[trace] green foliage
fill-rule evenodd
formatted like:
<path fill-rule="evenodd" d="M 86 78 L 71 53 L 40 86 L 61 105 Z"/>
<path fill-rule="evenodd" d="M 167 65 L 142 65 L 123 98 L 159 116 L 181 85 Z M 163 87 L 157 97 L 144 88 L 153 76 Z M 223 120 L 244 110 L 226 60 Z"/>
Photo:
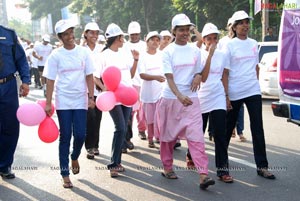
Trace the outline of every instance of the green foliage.
<path fill-rule="evenodd" d="M 61 18 L 60 9 L 72 3 L 71 10 L 72 12 L 80 14 L 82 27 L 77 31 L 82 33 L 85 24 L 92 20 L 96 21 L 99 25 L 101 29 L 105 30 L 109 23 L 117 23 L 126 33 L 128 25 L 131 21 L 137 21 L 141 24 L 142 34 L 155 30 L 159 31 L 165 29 L 170 29 L 171 20 L 174 15 L 182 12 L 188 15 L 197 26 L 200 32 L 205 23 L 210 22 L 214 23 L 220 29 L 224 30 L 228 20 L 235 11 L 240 10 L 244 10 L 249 14 L 250 6 L 250 1 L 254 2 L 254 0 L 187 0 L 115 0 L 53 0 L 49 1 L 43 0 L 27 0 L 33 19 L 36 19 L 51 13 L 53 22 L 54 23 Z M 253 27 L 251 30 L 250 36 L 258 40 L 261 38 L 261 13 L 254 16 L 254 20 L 252 23 Z M 270 11 L 270 25 L 278 30 L 281 13 L 280 15 L 280 11 Z M 284 0 L 272 0 L 271 3 L 282 3 Z"/>
<path fill-rule="evenodd" d="M 8 25 L 8 27 L 15 30 L 18 36 L 26 39 L 31 40 L 31 34 L 32 32 L 31 27 L 32 27 L 31 23 L 25 23 L 22 21 L 18 19 L 11 19 L 13 20 L 9 20 Z"/>

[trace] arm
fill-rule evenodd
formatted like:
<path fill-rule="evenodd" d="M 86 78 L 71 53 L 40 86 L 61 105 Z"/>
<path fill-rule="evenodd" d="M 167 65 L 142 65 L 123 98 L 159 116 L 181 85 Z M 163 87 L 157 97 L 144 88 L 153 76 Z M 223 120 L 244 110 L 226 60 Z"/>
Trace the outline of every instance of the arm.
<path fill-rule="evenodd" d="M 34 50 L 32 54 L 32 55 L 39 60 L 42 61 L 43 57 L 38 55 Z"/>
<path fill-rule="evenodd" d="M 46 94 L 46 102 L 45 111 L 48 116 L 50 116 L 52 113 L 52 106 L 51 108 L 52 102 L 52 98 L 54 87 L 54 85 L 55 81 L 53 80 L 47 79 L 46 83 L 47 87 Z"/>
<path fill-rule="evenodd" d="M 193 104 L 193 103 L 189 97 L 187 96 L 182 95 L 178 89 L 175 83 L 173 78 L 173 74 L 167 73 L 169 74 L 165 74 L 168 84 L 170 88 L 177 98 L 184 106 L 188 106 Z"/>
<path fill-rule="evenodd" d="M 229 69 L 224 69 L 222 77 L 222 81 L 224 88 L 226 98 L 226 102 L 227 110 L 231 110 L 232 108 L 230 100 L 228 94 L 228 81 L 229 73 Z"/>
<path fill-rule="evenodd" d="M 259 73 L 260 69 L 258 63 L 256 66 L 256 72 L 258 81 L 259 79 Z"/>
<path fill-rule="evenodd" d="M 215 50 L 217 46 L 215 45 L 217 44 L 211 44 L 209 48 L 209 52 L 208 57 L 206 61 L 205 66 L 201 74 L 202 76 L 202 82 L 205 82 L 207 80 L 209 73 L 211 64 L 211 60 Z"/>
<path fill-rule="evenodd" d="M 105 86 L 102 82 L 100 78 L 94 77 L 94 82 L 96 86 L 96 87 L 101 89 L 101 91 L 106 91 L 106 87 Z"/>
<path fill-rule="evenodd" d="M 134 61 L 131 70 L 130 68 L 131 78 L 135 77 L 134 76 L 136 71 L 139 58 L 139 52 L 135 50 L 131 50 Z"/>
<path fill-rule="evenodd" d="M 192 30 L 195 34 L 197 38 L 197 44 L 196 44 L 198 48 L 201 48 L 203 42 L 201 33 L 195 28 L 197 27 L 193 27 Z"/>
<path fill-rule="evenodd" d="M 141 79 L 149 81 L 155 80 L 159 82 L 163 82 L 165 81 L 165 77 L 160 75 L 150 75 L 145 73 L 141 73 L 140 75 Z"/>
<path fill-rule="evenodd" d="M 89 74 L 91 75 L 87 75 L 86 78 L 87 85 L 89 97 L 88 98 L 88 106 L 89 108 L 93 108 L 95 107 L 94 96 L 94 79 L 93 74 Z"/>

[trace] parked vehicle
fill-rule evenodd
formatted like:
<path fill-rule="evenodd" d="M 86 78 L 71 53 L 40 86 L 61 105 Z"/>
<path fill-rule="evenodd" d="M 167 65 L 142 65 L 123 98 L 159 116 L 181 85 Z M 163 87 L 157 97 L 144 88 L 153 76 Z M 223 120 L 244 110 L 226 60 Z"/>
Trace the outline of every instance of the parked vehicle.
<path fill-rule="evenodd" d="M 300 46 L 299 42 L 300 24 L 300 0 L 286 0 L 284 4 L 289 4 L 294 3 L 294 5 L 297 5 L 296 8 L 290 9 L 285 8 L 282 13 L 281 23 L 280 28 L 279 36 L 278 57 L 278 65 L 279 87 L 279 102 L 272 102 L 272 109 L 275 116 L 287 118 L 288 121 L 296 124 L 300 126 L 300 58 Z"/>
<path fill-rule="evenodd" d="M 278 51 L 274 52 L 265 53 L 260 61 L 259 66 L 260 69 L 259 74 L 259 81 L 261 89 L 262 94 L 279 97 L 278 81 L 277 68 L 277 63 Z"/>
<path fill-rule="evenodd" d="M 260 62 L 262 58 L 265 53 L 273 52 L 277 52 L 278 50 L 278 42 L 276 41 L 269 41 L 267 42 L 258 42 L 258 48 L 259 56 L 259 60 Z"/>

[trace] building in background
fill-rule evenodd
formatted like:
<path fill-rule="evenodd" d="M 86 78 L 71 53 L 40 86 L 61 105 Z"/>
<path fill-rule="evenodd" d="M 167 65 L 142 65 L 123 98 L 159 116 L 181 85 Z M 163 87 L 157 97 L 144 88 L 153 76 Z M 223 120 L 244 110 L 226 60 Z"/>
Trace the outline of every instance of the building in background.
<path fill-rule="evenodd" d="M 8 26 L 8 20 L 7 13 L 6 4 L 6 0 L 0 0 L 0 17 L 1 15 L 0 20 L 0 25 L 7 26 Z"/>

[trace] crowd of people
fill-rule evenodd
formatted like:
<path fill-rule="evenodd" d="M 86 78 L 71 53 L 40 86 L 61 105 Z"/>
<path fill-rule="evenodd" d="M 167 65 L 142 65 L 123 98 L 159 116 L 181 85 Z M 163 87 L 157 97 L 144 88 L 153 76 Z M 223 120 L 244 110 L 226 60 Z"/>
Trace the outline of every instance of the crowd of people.
<path fill-rule="evenodd" d="M 243 122 L 238 121 L 239 113 L 244 112 L 242 105 L 246 105 L 249 115 L 255 160 L 258 175 L 268 179 L 276 179 L 268 169 L 262 115 L 262 101 L 258 78 L 258 46 L 256 41 L 248 37 L 251 17 L 245 11 L 236 11 L 227 23 L 228 35 L 219 41 L 220 30 L 212 23 L 205 23 L 201 34 L 186 14 L 177 14 L 172 19 L 171 30 L 151 31 L 142 40 L 140 24 L 135 20 L 128 25 L 129 40 L 125 42 L 126 35 L 117 24 L 111 23 L 103 32 L 95 22 L 86 23 L 80 44 L 76 45 L 74 32 L 75 24 L 68 20 L 59 20 L 55 26 L 55 32 L 62 45 L 54 50 L 50 43 L 50 37 L 46 35 L 42 37 L 42 43 L 30 44 L 26 51 L 28 62 L 20 44 L 16 43 L 16 55 L 6 59 L 16 59 L 15 68 L 7 67 L 0 62 L 0 88 L 16 87 L 15 82 L 9 82 L 11 73 L 19 72 L 23 83 L 21 87 L 23 97 L 28 94 L 30 79 L 28 64 L 30 65 L 36 88 L 44 89 L 46 98 L 45 113 L 51 115 L 53 95 L 55 91 L 55 104 L 60 128 L 59 155 L 60 173 L 63 179 L 63 188 L 73 188 L 69 171 L 70 156 L 73 175 L 80 173 L 79 157 L 83 146 L 85 145 L 87 159 L 93 159 L 100 154 L 101 147 L 99 146 L 102 111 L 95 107 L 96 98 L 102 92 L 107 90 L 101 78 L 102 73 L 110 66 L 119 67 L 121 74 L 121 83 L 135 88 L 139 94 L 139 99 L 132 107 L 118 102 L 109 112 L 115 128 L 112 143 L 111 161 L 107 166 L 111 177 L 115 178 L 125 171 L 122 161 L 122 155 L 135 148 L 131 140 L 134 135 L 132 127 L 135 115 L 137 120 L 138 134 L 141 140 L 148 140 L 148 148 L 156 148 L 155 142 L 159 143 L 161 161 L 163 168 L 162 176 L 168 179 L 178 179 L 173 167 L 173 153 L 181 139 L 187 140 L 188 148 L 186 158 L 187 166 L 196 170 L 199 174 L 199 187 L 204 190 L 216 182 L 208 175 L 208 157 L 205 152 L 204 134 L 209 121 L 210 140 L 213 136 L 215 148 L 215 162 L 217 177 L 225 183 L 232 183 L 234 180 L 229 171 L 228 148 L 236 126 L 241 141 L 247 141 L 243 134 Z M 14 124 L 19 125 L 15 116 L 18 104 L 16 90 L 10 97 L 14 101 L 0 102 L 1 109 L 10 110 L 3 123 L 1 111 L 0 153 L 7 153 L 0 156 L 0 175 L 5 178 L 14 178 L 11 167 L 19 130 L 14 127 L 13 131 L 4 128 L 5 122 L 15 118 Z M 14 141 L 6 137 L 5 131 L 13 135 Z M 72 136 L 73 138 L 72 151 L 69 155 Z M 14 107 L 7 107 L 9 103 Z M 17 37 L 12 34 L 12 39 Z M 190 33 L 194 33 L 193 39 Z"/>

